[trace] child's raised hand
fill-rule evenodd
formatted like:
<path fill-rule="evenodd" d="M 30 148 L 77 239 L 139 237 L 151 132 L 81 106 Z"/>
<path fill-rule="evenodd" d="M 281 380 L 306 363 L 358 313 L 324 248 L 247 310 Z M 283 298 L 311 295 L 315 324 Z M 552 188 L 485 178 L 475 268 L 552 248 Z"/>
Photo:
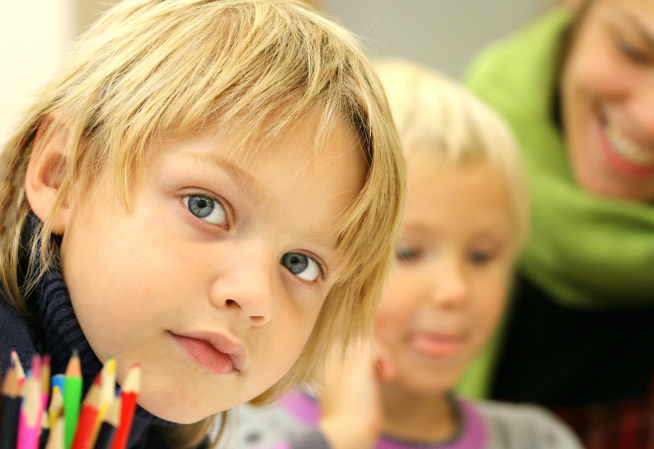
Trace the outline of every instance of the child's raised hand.
<path fill-rule="evenodd" d="M 320 402 L 322 413 L 320 428 L 333 449 L 364 449 L 373 447 L 378 437 L 382 418 L 382 412 L 379 383 L 377 379 L 375 357 L 370 343 L 361 341 L 356 344 L 348 354 L 344 363 L 341 359 L 334 355 L 328 358 L 320 396 Z"/>

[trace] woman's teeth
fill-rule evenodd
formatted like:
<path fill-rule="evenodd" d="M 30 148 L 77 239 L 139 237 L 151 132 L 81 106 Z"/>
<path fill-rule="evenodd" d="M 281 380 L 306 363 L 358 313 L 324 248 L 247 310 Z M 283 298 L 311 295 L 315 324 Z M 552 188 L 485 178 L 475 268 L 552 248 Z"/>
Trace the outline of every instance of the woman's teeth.
<path fill-rule="evenodd" d="M 605 128 L 608 141 L 611 146 L 621 157 L 634 164 L 650 166 L 654 164 L 654 148 L 644 148 L 633 142 L 619 130 L 616 126 L 609 123 Z"/>

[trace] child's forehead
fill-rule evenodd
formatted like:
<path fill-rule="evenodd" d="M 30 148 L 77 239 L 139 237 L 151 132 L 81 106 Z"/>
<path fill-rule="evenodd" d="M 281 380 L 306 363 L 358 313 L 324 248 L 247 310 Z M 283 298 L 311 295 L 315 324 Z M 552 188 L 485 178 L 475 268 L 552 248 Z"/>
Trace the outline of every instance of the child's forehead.
<path fill-rule="evenodd" d="M 172 131 L 156 134 L 149 149 L 156 151 L 176 143 L 182 144 L 187 150 L 184 156 L 208 164 L 226 166 L 230 171 L 239 166 L 251 167 L 277 160 L 297 159 L 311 167 L 327 164 L 353 151 L 363 154 L 361 141 L 353 126 L 338 118 L 327 121 L 317 112 L 308 112 L 279 129 L 275 129 L 275 120 L 277 113 L 264 121 L 262 129 L 258 130 L 239 129 L 238 125 L 217 119 L 186 131 Z"/>

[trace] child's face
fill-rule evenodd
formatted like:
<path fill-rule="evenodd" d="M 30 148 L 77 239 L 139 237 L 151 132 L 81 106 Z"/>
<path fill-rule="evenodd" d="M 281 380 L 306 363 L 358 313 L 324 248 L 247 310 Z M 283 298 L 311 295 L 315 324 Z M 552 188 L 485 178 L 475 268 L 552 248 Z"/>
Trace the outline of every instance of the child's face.
<path fill-rule="evenodd" d="M 378 343 L 394 369 L 399 384 L 411 390 L 437 394 L 449 391 L 458 380 L 470 361 L 487 343 L 501 316 L 507 293 L 513 262 L 510 215 L 507 188 L 499 172 L 484 162 L 453 169 L 435 170 L 437 163 L 432 156 L 416 155 L 409 158 L 408 202 L 403 221 L 403 229 L 396 245 L 396 263 L 376 316 L 375 329 Z"/>
<path fill-rule="evenodd" d="M 276 383 L 293 365 L 307 341 L 323 303 L 338 273 L 330 231 L 362 186 L 366 166 L 354 133 L 342 126 L 335 131 L 311 168 L 307 160 L 290 154 L 293 150 L 300 154 L 312 141 L 310 122 L 303 122 L 270 143 L 269 156 L 250 165 L 226 157 L 225 143 L 212 128 L 180 138 L 154 142 L 146 162 L 142 185 L 133 189 L 131 214 L 116 205 L 116 187 L 107 175 L 79 202 L 71 202 L 61 249 L 63 272 L 79 322 L 95 353 L 102 361 L 113 354 L 118 360 L 120 382 L 132 363 L 142 363 L 143 381 L 139 403 L 158 417 L 187 424 L 254 398 Z"/>

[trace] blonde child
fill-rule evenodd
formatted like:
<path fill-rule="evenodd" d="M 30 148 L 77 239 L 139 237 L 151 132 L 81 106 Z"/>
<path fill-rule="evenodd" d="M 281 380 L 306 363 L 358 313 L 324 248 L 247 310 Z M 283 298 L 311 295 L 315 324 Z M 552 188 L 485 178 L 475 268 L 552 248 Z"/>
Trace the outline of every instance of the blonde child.
<path fill-rule="evenodd" d="M 581 448 L 573 434 L 551 415 L 537 407 L 486 402 L 472 403 L 457 397 L 452 390 L 477 354 L 487 345 L 500 320 L 511 283 L 513 265 L 528 236 L 528 202 L 524 175 L 516 145 L 506 125 L 493 112 L 455 83 L 425 69 L 410 64 L 388 61 L 377 65 L 407 156 L 409 170 L 408 197 L 400 236 L 395 245 L 395 267 L 385 288 L 375 321 L 376 358 L 361 349 L 353 353 L 346 368 L 339 374 L 339 366 L 329 364 L 319 403 L 306 393 L 295 391 L 282 398 L 281 405 L 271 410 L 242 407 L 238 437 L 239 448 L 266 447 L 274 448 L 395 449 L 433 448 L 468 449 Z"/>
<path fill-rule="evenodd" d="M 404 189 L 404 164 L 393 122 L 379 82 L 351 35 L 302 4 L 291 0 L 134 0 L 117 4 L 83 36 L 60 75 L 46 87 L 2 152 L 0 163 L 0 367 L 7 368 L 10 350 L 16 349 L 28 369 L 33 354 L 51 354 L 53 374 L 62 373 L 74 349 L 80 352 L 85 390 L 110 355 L 118 360 L 118 384 L 134 362 L 142 365 L 142 388 L 129 447 L 190 447 L 208 443 L 207 430 L 215 414 L 248 400 L 260 401 L 310 375 L 337 334 L 347 343 L 367 329 L 392 253 L 392 235 L 399 221 Z"/>

